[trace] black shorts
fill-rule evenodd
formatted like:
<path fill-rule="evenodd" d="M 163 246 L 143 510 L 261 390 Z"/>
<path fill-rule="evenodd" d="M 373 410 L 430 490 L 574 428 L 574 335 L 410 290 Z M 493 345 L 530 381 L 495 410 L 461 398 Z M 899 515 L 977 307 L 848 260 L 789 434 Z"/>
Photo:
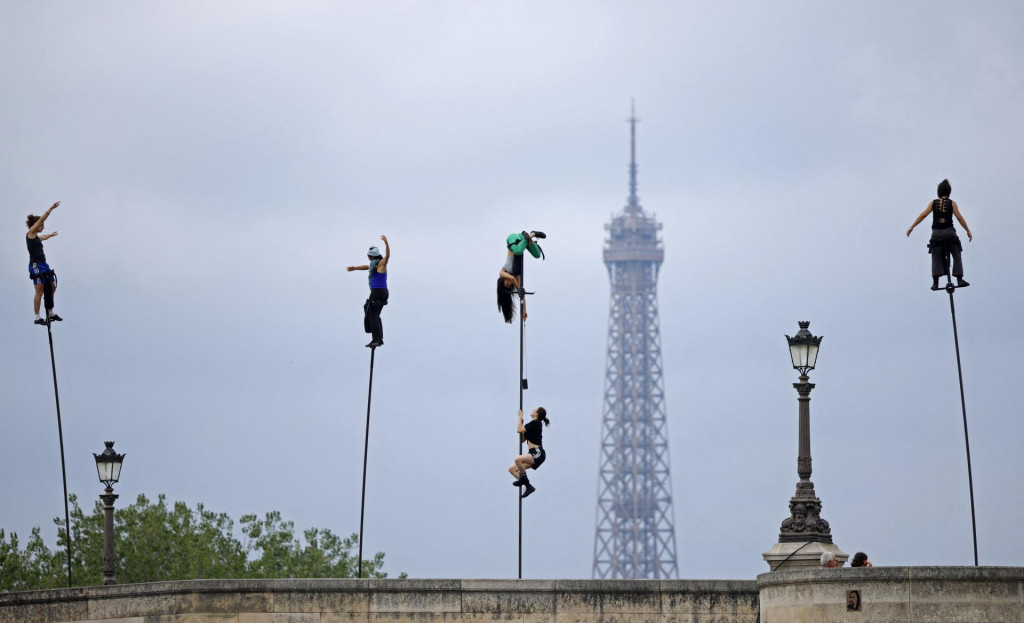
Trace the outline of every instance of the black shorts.
<path fill-rule="evenodd" d="M 536 469 L 540 467 L 546 459 L 546 454 L 543 448 L 538 446 L 539 447 L 533 447 L 529 449 L 529 454 L 533 459 L 533 469 Z"/>

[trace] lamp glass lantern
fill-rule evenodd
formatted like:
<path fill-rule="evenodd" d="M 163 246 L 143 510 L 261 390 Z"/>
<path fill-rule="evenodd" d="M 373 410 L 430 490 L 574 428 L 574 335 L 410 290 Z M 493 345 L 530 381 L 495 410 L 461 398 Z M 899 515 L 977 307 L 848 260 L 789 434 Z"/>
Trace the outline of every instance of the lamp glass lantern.
<path fill-rule="evenodd" d="M 105 447 L 103 452 L 99 454 L 94 454 L 99 479 L 109 490 L 114 483 L 118 482 L 123 460 L 125 455 L 116 453 L 113 448 L 114 441 L 104 441 Z"/>
<path fill-rule="evenodd" d="M 802 376 L 806 376 L 808 371 L 814 369 L 822 337 L 813 335 L 808 331 L 809 321 L 799 321 L 800 330 L 794 337 L 786 336 L 789 346 L 793 367 L 800 372 Z"/>

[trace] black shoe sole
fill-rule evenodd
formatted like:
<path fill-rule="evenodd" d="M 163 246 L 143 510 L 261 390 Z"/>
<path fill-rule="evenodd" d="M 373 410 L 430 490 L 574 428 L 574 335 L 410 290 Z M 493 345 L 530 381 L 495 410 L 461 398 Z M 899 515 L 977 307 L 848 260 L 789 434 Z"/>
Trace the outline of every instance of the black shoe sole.
<path fill-rule="evenodd" d="M 532 494 L 532 493 L 536 491 L 536 488 L 531 486 L 527 485 L 527 489 L 523 493 L 520 498 L 525 498 Z"/>

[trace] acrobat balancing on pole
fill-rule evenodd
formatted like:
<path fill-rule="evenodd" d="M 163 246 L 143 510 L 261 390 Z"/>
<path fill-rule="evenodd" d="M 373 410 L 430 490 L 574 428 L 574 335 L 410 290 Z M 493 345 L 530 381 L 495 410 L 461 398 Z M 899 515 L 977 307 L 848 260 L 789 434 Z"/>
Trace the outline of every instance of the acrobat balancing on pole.
<path fill-rule="evenodd" d="M 53 210 L 61 204 L 58 200 L 40 216 L 29 214 L 26 223 L 28 229 L 26 240 L 29 256 L 29 276 L 33 283 L 35 288 L 34 300 L 35 324 L 46 326 L 51 322 L 64 320 L 54 312 L 54 295 L 57 285 L 56 273 L 47 264 L 42 242 L 58 235 L 57 231 L 47 234 L 42 234 L 47 219 Z M 42 298 L 45 302 L 46 317 L 45 321 L 40 315 L 40 302 Z"/>
<path fill-rule="evenodd" d="M 381 239 L 385 246 L 385 252 L 382 257 L 380 250 L 375 246 L 370 247 L 367 253 L 369 264 L 347 267 L 347 271 L 365 270 L 369 271 L 369 283 L 370 293 L 364 305 L 364 329 L 366 333 L 370 333 L 373 339 L 365 346 L 372 349 L 383 345 L 383 328 L 380 316 L 383 308 L 388 302 L 389 292 L 387 286 L 387 269 L 390 256 L 390 249 L 387 237 L 382 234 Z"/>
<path fill-rule="evenodd" d="M 546 460 L 546 454 L 542 443 L 543 425 L 550 425 L 546 410 L 542 407 L 538 407 L 530 413 L 531 421 L 524 425 L 523 410 L 518 410 L 518 423 L 517 430 L 529 447 L 528 453 L 516 456 L 513 464 L 508 471 L 516 480 L 511 484 L 526 487 L 520 497 L 525 498 L 532 494 L 536 489 L 530 482 L 526 470 L 531 469 L 537 470 Z"/>
<path fill-rule="evenodd" d="M 955 201 L 950 200 L 951 186 L 948 180 L 944 179 L 937 187 L 938 199 L 931 201 L 906 232 L 908 238 L 914 228 L 930 214 L 932 215 L 932 232 L 928 247 L 932 260 L 932 290 L 939 290 L 939 278 L 944 275 L 949 277 L 949 257 L 952 256 L 952 274 L 957 280 L 957 285 L 948 287 L 966 287 L 971 285 L 963 279 L 964 271 L 961 257 L 962 245 L 953 223 L 954 216 L 968 235 L 969 241 L 973 240 L 973 236 Z"/>
<path fill-rule="evenodd" d="M 547 238 L 543 232 L 535 231 L 529 232 L 523 231 L 518 233 L 508 234 L 506 241 L 507 253 L 506 260 L 500 271 L 497 283 L 497 305 L 506 323 L 512 323 L 515 316 L 515 305 L 513 294 L 520 294 L 522 301 L 522 316 L 526 318 L 525 298 L 522 294 L 523 255 L 524 251 L 528 251 L 536 258 L 543 258 L 543 252 L 540 246 L 534 240 Z"/>

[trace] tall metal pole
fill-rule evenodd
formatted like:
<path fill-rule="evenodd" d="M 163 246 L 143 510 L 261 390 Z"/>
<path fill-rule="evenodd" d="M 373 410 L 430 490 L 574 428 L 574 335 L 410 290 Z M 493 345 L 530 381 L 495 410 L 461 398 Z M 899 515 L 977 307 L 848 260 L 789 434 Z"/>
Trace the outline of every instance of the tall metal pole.
<path fill-rule="evenodd" d="M 119 496 L 113 493 L 112 487 L 108 486 L 105 490 L 104 494 L 99 496 L 104 503 L 105 526 L 104 527 L 104 551 L 102 567 L 103 578 L 102 585 L 112 585 L 117 583 L 115 575 L 114 542 L 114 502 Z"/>
<path fill-rule="evenodd" d="M 519 411 L 523 411 L 524 371 L 524 345 L 525 323 L 525 302 L 526 298 L 524 276 L 526 262 L 524 257 L 523 266 L 520 270 L 520 332 L 519 355 Z M 518 578 L 522 580 L 522 551 L 523 519 L 522 484 L 516 489 L 520 496 L 518 502 Z M 523 454 L 523 437 L 519 433 L 519 447 L 517 456 Z"/>
<path fill-rule="evenodd" d="M 369 435 L 371 401 L 375 351 L 375 346 L 371 351 L 366 421 L 365 432 L 361 503 L 359 535 L 358 562 L 358 566 L 357 577 L 362 578 L 363 562 L 363 536 L 365 509 L 366 479 Z"/>
<path fill-rule="evenodd" d="M 72 588 L 72 560 L 71 551 L 72 545 L 69 516 L 66 468 L 58 387 L 56 374 L 54 350 L 51 326 L 51 322 L 47 318 L 47 328 L 55 397 L 59 440 L 62 472 L 65 518 L 65 531 L 67 550 L 67 565 L 68 587 Z"/>
<path fill-rule="evenodd" d="M 975 566 L 979 566 L 976 524 L 974 496 L 968 430 L 963 380 L 954 302 L 954 292 L 955 288 L 950 282 L 946 287 L 949 297 L 957 362 L 959 386 L 964 428 L 970 499 L 972 522 L 972 529 Z"/>

